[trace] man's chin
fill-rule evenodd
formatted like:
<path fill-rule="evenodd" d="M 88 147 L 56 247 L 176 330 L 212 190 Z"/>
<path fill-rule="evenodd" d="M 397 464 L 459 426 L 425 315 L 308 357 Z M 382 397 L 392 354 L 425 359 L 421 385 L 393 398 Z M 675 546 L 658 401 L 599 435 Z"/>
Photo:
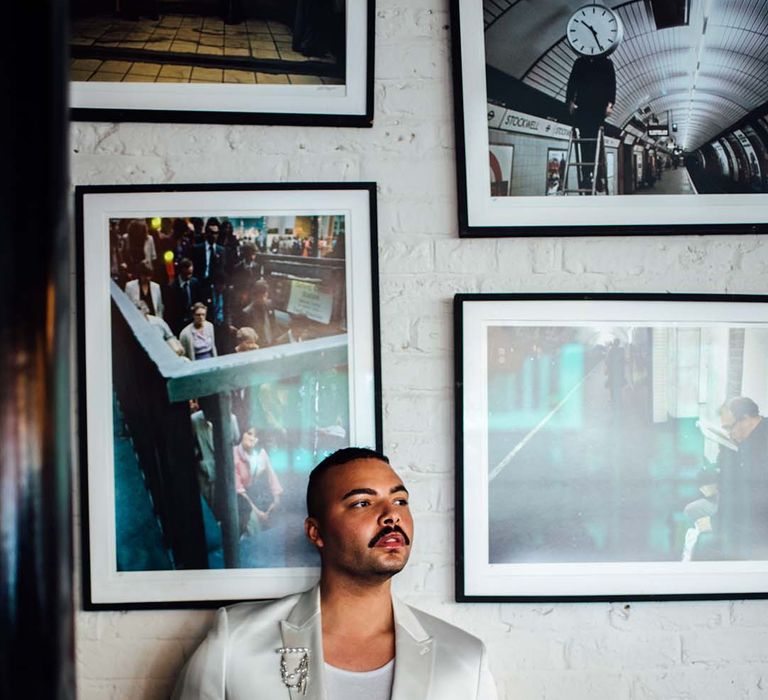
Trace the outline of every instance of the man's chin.
<path fill-rule="evenodd" d="M 407 552 L 404 556 L 392 556 L 392 557 L 377 561 L 372 568 L 378 574 L 391 577 L 403 570 L 407 563 L 409 558 Z"/>
<path fill-rule="evenodd" d="M 405 567 L 407 560 L 398 559 L 397 561 L 381 562 L 377 562 L 365 568 L 358 569 L 352 572 L 356 578 L 377 582 L 385 581 L 397 574 Z"/>
<path fill-rule="evenodd" d="M 386 576 L 392 576 L 402 571 L 405 566 L 405 562 L 401 562 L 393 563 L 389 565 L 380 566 L 376 568 L 375 573 L 379 575 Z"/>

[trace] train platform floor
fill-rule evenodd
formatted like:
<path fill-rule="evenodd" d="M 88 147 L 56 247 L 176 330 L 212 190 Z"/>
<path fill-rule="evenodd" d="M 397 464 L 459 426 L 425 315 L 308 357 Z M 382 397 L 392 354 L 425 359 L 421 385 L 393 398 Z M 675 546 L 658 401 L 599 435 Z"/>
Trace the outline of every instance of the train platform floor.
<path fill-rule="evenodd" d="M 680 167 L 676 169 L 669 169 L 662 171 L 662 177 L 655 181 L 654 185 L 648 188 L 640 189 L 633 193 L 641 195 L 646 194 L 660 195 L 663 194 L 698 194 L 685 167 Z"/>
<path fill-rule="evenodd" d="M 528 361 L 520 371 L 495 376 L 493 393 L 489 396 L 489 465 L 492 478 L 488 489 L 489 564 L 531 564 L 575 562 L 681 561 L 683 535 L 689 524 L 682 508 L 699 496 L 697 478 L 700 471 L 703 437 L 692 418 L 653 422 L 647 356 L 633 385 L 613 385 L 604 359 L 589 370 L 589 361 L 567 360 L 573 348 L 561 354 L 544 354 Z M 574 340 L 561 347 L 575 348 Z M 556 394 L 549 393 L 557 380 Z"/>
<path fill-rule="evenodd" d="M 343 78 L 315 74 L 301 67 L 319 64 L 334 65 L 333 56 L 307 57 L 292 48 L 293 37 L 289 26 L 275 21 L 247 20 L 235 25 L 227 25 L 221 18 L 167 14 L 154 19 L 129 20 L 111 16 L 95 16 L 74 20 L 72 25 L 70 77 L 75 81 L 130 82 L 162 82 L 331 85 L 343 84 Z M 284 64 L 283 72 L 246 69 L 249 61 L 263 64 L 280 62 Z M 195 56 L 200 59 L 200 65 L 194 65 Z"/>

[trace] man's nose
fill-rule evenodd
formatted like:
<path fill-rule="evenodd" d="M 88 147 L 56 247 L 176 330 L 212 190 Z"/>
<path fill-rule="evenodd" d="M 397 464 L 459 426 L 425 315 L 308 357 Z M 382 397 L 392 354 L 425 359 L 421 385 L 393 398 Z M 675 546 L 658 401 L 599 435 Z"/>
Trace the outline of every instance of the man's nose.
<path fill-rule="evenodd" d="M 382 524 L 387 525 L 394 525 L 400 522 L 400 517 L 396 510 L 389 505 L 387 505 L 382 509 L 379 520 Z"/>

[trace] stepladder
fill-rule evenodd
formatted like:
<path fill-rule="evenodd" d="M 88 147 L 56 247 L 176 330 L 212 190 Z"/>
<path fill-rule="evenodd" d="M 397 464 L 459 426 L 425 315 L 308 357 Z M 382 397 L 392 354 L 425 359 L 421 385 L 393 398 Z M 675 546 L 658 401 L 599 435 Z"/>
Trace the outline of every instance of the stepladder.
<path fill-rule="evenodd" d="M 558 194 L 565 196 L 572 195 L 585 195 L 610 194 L 609 187 L 605 149 L 604 127 L 600 125 L 594 137 L 582 137 L 578 127 L 572 127 L 568 145 L 564 172 L 560 182 Z M 569 187 L 572 168 L 576 169 L 577 187 Z"/>

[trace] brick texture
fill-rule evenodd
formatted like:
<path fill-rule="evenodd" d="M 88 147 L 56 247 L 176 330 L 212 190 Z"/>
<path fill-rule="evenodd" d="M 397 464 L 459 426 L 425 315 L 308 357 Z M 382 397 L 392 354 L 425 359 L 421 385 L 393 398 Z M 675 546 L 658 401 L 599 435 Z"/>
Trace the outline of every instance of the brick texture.
<path fill-rule="evenodd" d="M 73 123 L 71 132 L 73 184 L 371 180 L 379 184 L 379 243 L 385 449 L 413 486 L 417 533 L 413 561 L 395 584 L 398 592 L 411 602 L 466 628 L 486 640 L 501 698 L 520 700 L 724 700 L 768 698 L 768 601 L 558 604 L 457 604 L 453 602 L 453 420 L 451 296 L 458 291 L 642 291 L 763 293 L 768 245 L 756 236 L 484 240 L 458 241 L 448 0 L 377 0 L 376 125 L 370 130 L 211 125 Z M 77 619 L 78 698 L 163 700 L 179 668 L 211 622 L 208 611 L 80 612 Z"/>

